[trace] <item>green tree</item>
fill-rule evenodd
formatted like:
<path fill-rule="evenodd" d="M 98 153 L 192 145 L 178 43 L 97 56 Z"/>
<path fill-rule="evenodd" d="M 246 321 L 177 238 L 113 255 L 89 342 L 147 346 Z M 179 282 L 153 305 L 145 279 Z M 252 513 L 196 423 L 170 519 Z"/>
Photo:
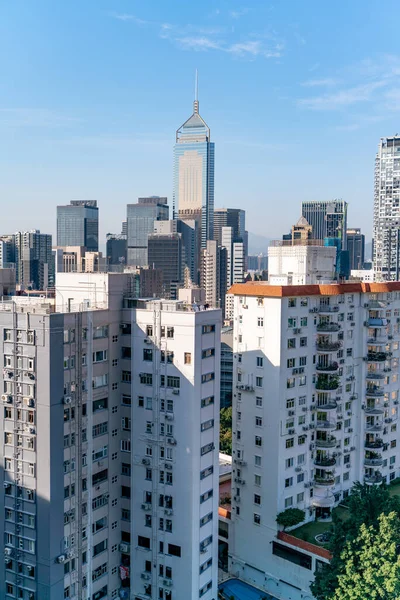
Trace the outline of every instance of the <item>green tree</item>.
<path fill-rule="evenodd" d="M 220 415 L 220 451 L 227 454 L 232 455 L 232 407 L 221 408 Z"/>
<path fill-rule="evenodd" d="M 342 570 L 338 577 L 338 585 L 331 600 L 363 600 L 367 599 L 380 600 L 398 600 L 400 596 L 400 557 L 398 551 L 400 540 L 400 522 L 396 512 L 392 512 L 387 515 L 383 513 L 378 517 L 378 522 L 377 526 L 362 524 L 358 536 L 353 540 L 347 542 L 342 554 Z"/>
<path fill-rule="evenodd" d="M 348 505 L 350 517 L 346 520 L 340 520 L 334 511 L 333 515 L 332 534 L 328 547 L 332 554 L 332 560 L 322 570 L 315 573 L 315 579 L 311 586 L 311 591 L 317 600 L 332 600 L 338 585 L 338 579 L 345 569 L 343 554 L 346 545 L 359 537 L 361 525 L 377 529 L 381 515 L 387 515 L 392 512 L 399 517 L 400 513 L 399 496 L 390 496 L 388 487 L 384 484 L 380 486 L 369 486 L 358 483 L 353 486 Z M 376 600 L 381 598 L 377 595 Z M 375 598 L 373 595 L 368 597 Z"/>

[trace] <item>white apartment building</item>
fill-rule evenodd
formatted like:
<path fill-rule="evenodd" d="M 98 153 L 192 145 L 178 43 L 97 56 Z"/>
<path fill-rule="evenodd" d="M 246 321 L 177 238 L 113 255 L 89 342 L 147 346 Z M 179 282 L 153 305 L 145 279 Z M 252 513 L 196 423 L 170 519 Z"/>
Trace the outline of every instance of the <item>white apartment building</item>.
<path fill-rule="evenodd" d="M 302 245 L 288 245 L 281 241 L 279 241 L 268 247 L 268 282 L 274 285 L 305 285 L 332 282 L 335 276 L 336 247 L 331 247 L 319 245 L 311 245 L 311 239 Z"/>
<path fill-rule="evenodd" d="M 230 539 L 230 569 L 232 574 L 258 586 L 277 596 L 295 600 L 310 598 L 309 585 L 320 559 L 311 552 L 282 541 L 277 529 L 276 515 L 287 508 L 298 507 L 306 512 L 306 520 L 329 519 L 332 508 L 347 495 L 354 482 L 360 481 L 370 485 L 379 485 L 400 476 L 399 405 L 400 282 L 383 284 L 362 283 L 298 286 L 275 286 L 258 283 L 235 285 L 229 290 L 234 296 L 233 463 L 232 484 L 232 535 Z"/>
<path fill-rule="evenodd" d="M 64 274 L 59 304 L 43 298 L 9 298 L 0 303 L 0 334 L 2 353 L 0 427 L 3 437 L 0 447 L 0 515 L 0 546 L 5 559 L 0 564 L 0 598 L 28 600 L 95 600 L 121 598 L 177 600 L 190 597 L 217 598 L 218 494 L 212 491 L 218 489 L 219 369 L 220 310 L 196 312 L 183 302 L 139 304 L 131 299 L 129 274 Z"/>
<path fill-rule="evenodd" d="M 400 246 L 400 217 L 399 213 L 400 201 L 400 135 L 384 137 L 380 141 L 375 161 L 374 198 L 373 236 L 373 265 L 376 281 L 398 281 L 400 277 L 400 262 L 399 258 Z"/>

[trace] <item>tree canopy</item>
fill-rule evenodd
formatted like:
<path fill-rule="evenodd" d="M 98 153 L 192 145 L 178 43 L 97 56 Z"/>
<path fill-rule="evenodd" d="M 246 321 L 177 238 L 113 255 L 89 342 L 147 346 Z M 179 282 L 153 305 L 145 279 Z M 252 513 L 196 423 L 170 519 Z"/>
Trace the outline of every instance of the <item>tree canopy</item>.
<path fill-rule="evenodd" d="M 227 454 L 232 455 L 232 407 L 221 408 L 220 415 L 220 451 Z"/>

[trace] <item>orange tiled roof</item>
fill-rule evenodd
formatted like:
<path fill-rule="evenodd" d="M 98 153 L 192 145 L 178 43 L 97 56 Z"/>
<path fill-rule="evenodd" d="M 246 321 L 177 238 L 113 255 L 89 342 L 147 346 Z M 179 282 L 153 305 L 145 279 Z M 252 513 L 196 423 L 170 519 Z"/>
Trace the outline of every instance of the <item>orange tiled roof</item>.
<path fill-rule="evenodd" d="M 395 282 L 375 283 L 352 282 L 336 284 L 338 283 L 319 285 L 294 285 L 280 286 L 259 282 L 249 282 L 241 284 L 234 284 L 227 293 L 242 296 L 267 297 L 279 297 L 312 296 L 331 296 L 340 295 L 346 293 L 382 293 L 387 292 L 400 291 L 400 281 Z"/>

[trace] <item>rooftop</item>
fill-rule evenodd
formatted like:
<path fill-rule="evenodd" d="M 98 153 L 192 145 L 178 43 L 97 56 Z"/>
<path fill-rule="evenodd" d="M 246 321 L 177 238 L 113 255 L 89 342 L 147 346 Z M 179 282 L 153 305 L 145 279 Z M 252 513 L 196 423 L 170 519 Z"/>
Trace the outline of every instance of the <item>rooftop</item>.
<path fill-rule="evenodd" d="M 340 284 L 336 283 L 320 285 L 289 285 L 285 286 L 271 285 L 266 282 L 251 282 L 234 284 L 227 292 L 237 296 L 267 297 L 274 297 L 321 296 L 330 296 L 341 295 L 347 293 L 384 293 L 396 291 L 400 291 L 400 281 L 396 282 L 376 283 L 353 282 L 345 283 Z"/>

